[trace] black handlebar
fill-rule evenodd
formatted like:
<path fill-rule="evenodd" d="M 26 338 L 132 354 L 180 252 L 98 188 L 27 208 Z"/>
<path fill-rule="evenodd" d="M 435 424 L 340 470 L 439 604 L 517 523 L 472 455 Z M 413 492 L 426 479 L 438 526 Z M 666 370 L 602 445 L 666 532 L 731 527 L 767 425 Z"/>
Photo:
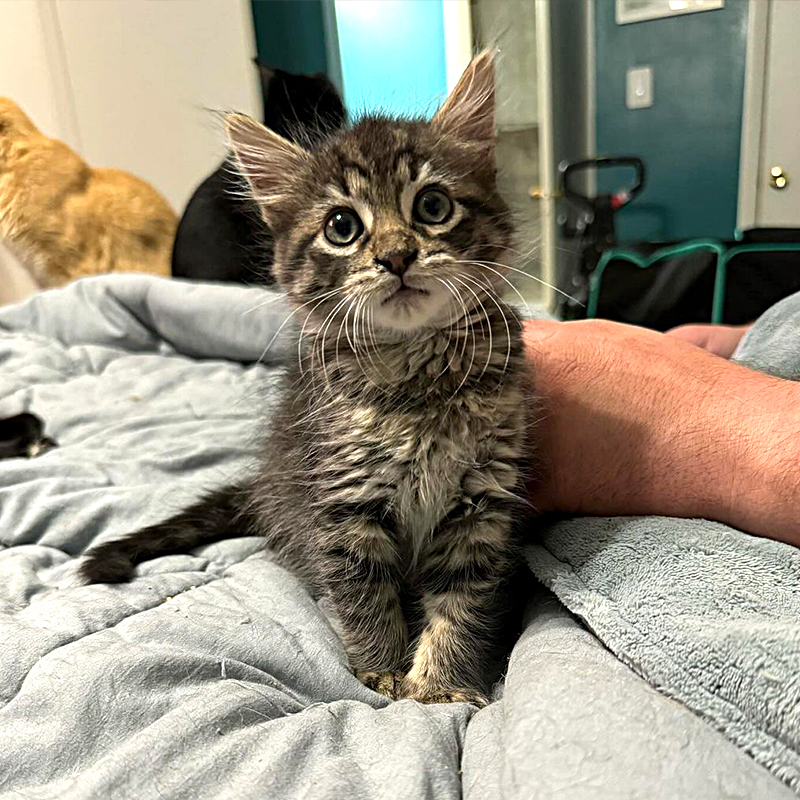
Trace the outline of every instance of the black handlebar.
<path fill-rule="evenodd" d="M 560 181 L 562 194 L 568 199 L 577 204 L 595 210 L 597 198 L 590 198 L 577 191 L 572 187 L 570 179 L 577 172 L 592 168 L 631 167 L 635 170 L 635 181 L 629 188 L 620 190 L 610 195 L 607 201 L 610 205 L 612 210 L 616 210 L 626 205 L 645 187 L 645 167 L 643 162 L 640 158 L 633 156 L 614 156 L 593 158 L 559 165 Z"/>

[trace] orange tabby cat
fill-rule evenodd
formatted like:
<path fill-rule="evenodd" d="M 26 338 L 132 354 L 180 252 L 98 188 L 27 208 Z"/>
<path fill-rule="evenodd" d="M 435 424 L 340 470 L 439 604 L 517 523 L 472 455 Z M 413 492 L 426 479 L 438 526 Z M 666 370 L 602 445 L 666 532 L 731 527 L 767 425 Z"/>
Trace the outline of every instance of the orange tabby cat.
<path fill-rule="evenodd" d="M 172 246 L 177 223 L 176 215 L 164 198 L 146 182 L 121 170 L 92 168 L 64 143 L 47 137 L 40 132 L 17 104 L 0 96 L 0 236 L 42 287 L 59 286 L 79 277 L 114 272 L 148 272 L 169 276 Z"/>

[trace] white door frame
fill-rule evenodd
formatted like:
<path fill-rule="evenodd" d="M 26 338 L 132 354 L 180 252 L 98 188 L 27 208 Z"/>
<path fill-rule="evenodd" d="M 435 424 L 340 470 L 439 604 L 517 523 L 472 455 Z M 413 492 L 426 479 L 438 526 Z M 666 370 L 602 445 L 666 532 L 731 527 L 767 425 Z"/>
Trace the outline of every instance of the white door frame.
<path fill-rule="evenodd" d="M 535 4 L 535 18 L 537 34 L 537 88 L 539 104 L 539 153 L 541 190 L 540 211 L 541 237 L 539 247 L 539 255 L 542 267 L 542 279 L 546 282 L 543 288 L 543 304 L 552 308 L 555 296 L 552 286 L 556 280 L 556 264 L 555 251 L 557 235 L 556 226 L 555 197 L 554 130 L 552 108 L 551 18 L 550 6 L 551 0 L 532 0 Z M 446 65 L 448 91 L 452 89 L 472 55 L 472 20 L 469 0 L 443 0 Z"/>
<path fill-rule="evenodd" d="M 541 235 L 540 246 L 543 286 L 543 303 L 548 309 L 553 307 L 555 296 L 553 288 L 556 282 L 556 265 L 555 250 L 557 238 L 555 204 L 556 181 L 554 160 L 555 156 L 552 91 L 551 19 L 550 0 L 535 0 L 535 13 L 537 37 L 537 88 L 540 114 L 539 125 L 539 148 L 541 196 L 540 205 L 540 215 Z"/>
<path fill-rule="evenodd" d="M 443 0 L 444 41 L 447 91 L 452 91 L 461 75 L 473 56 L 471 7 L 469 0 Z"/>
<path fill-rule="evenodd" d="M 750 0 L 748 7 L 746 56 L 739 172 L 737 215 L 737 229 L 744 230 L 757 225 L 757 204 L 761 167 L 760 163 L 764 104 L 764 90 L 766 78 L 769 16 L 772 0 Z"/>

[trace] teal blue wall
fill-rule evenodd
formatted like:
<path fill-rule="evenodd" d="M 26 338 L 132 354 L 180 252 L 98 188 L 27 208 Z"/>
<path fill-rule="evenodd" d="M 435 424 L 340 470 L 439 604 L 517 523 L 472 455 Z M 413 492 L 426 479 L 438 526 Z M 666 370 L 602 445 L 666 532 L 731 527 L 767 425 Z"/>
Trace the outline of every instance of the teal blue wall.
<path fill-rule="evenodd" d="M 642 156 L 648 169 L 648 188 L 618 216 L 618 238 L 630 240 L 665 240 L 704 236 L 731 237 L 735 228 L 746 43 L 747 0 L 727 0 L 724 9 L 619 26 L 615 22 L 614 0 L 596 0 L 597 113 L 597 151 L 599 155 L 630 154 Z M 647 65 L 654 68 L 654 107 L 629 111 L 625 104 L 625 79 L 627 67 Z M 611 190 L 613 181 L 603 177 L 599 182 L 601 190 Z"/>
<path fill-rule="evenodd" d="M 393 114 L 414 115 L 433 112 L 446 94 L 446 81 L 443 10 L 442 0 L 335 0 L 336 15 L 345 103 L 351 113 L 380 109 Z"/>
<path fill-rule="evenodd" d="M 257 51 L 260 59 L 269 66 L 296 73 L 309 74 L 329 71 L 326 61 L 325 38 L 322 4 L 321 0 L 253 0 L 252 5 Z"/>
<path fill-rule="evenodd" d="M 446 75 L 442 0 L 324 0 L 334 5 L 344 101 L 351 114 L 380 109 L 389 113 L 404 115 L 431 114 L 446 95 Z M 323 0 L 251 0 L 258 56 L 267 65 L 298 73 L 326 72 L 338 84 L 339 77 L 333 64 L 327 64 Z"/>

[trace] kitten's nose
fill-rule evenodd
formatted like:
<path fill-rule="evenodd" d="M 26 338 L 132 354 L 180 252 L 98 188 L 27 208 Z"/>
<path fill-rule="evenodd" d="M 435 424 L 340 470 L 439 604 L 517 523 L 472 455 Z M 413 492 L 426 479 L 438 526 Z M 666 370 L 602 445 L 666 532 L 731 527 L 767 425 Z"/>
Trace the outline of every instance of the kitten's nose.
<path fill-rule="evenodd" d="M 416 259 L 418 254 L 417 250 L 412 250 L 405 249 L 397 251 L 389 252 L 375 258 L 375 262 L 391 273 L 401 278 L 407 270 Z"/>

